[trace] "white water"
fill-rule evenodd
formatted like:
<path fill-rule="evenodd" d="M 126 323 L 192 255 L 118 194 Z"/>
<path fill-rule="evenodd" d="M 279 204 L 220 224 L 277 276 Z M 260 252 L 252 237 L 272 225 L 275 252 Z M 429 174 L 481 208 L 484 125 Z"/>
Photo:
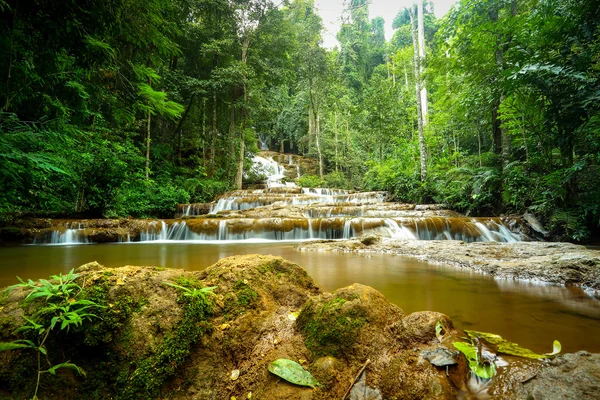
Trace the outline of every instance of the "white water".
<path fill-rule="evenodd" d="M 232 218 L 196 220 L 191 229 L 185 220 L 155 221 L 149 222 L 145 230 L 134 240 L 142 242 L 171 241 L 219 242 L 232 241 L 298 241 L 316 239 L 345 239 L 372 233 L 393 239 L 416 240 L 445 240 L 514 242 L 521 239 L 520 235 L 510 231 L 507 226 L 492 219 L 446 218 L 439 216 L 424 217 L 422 213 L 404 208 L 394 209 L 392 203 L 383 203 L 387 195 L 383 192 L 352 192 L 341 189 L 317 188 L 298 188 L 295 184 L 285 183 L 285 168 L 271 158 L 256 156 L 253 160 L 253 172 L 267 176 L 267 189 L 248 190 L 232 192 L 229 196 L 223 197 L 211 206 L 210 213 L 215 214 L 225 211 L 242 211 L 274 204 L 278 206 L 301 206 L 320 205 L 302 212 L 305 218 Z M 67 224 L 41 239 L 41 243 L 66 244 L 87 243 L 80 225 Z M 182 215 L 187 217 L 199 214 L 203 205 L 188 204 L 181 208 Z M 287 160 L 290 166 L 294 164 L 291 154 Z"/>

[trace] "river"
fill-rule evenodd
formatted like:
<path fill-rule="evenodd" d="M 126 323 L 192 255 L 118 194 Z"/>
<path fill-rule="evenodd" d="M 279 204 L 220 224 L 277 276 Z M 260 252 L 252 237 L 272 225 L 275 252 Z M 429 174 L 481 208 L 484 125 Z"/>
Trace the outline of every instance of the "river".
<path fill-rule="evenodd" d="M 17 283 L 16 274 L 25 279 L 37 279 L 68 270 L 91 261 L 96 261 L 108 267 L 117 267 L 125 265 L 149 265 L 200 271 L 226 256 L 255 253 L 281 256 L 302 266 L 324 290 L 331 291 L 356 282 L 374 287 L 407 313 L 428 310 L 448 314 L 458 329 L 470 329 L 496 333 L 537 352 L 550 352 L 554 338 L 563 344 L 563 353 L 583 350 L 600 353 L 600 301 L 589 297 L 580 289 L 494 279 L 488 276 L 453 267 L 430 264 L 412 259 L 382 254 L 364 255 L 336 253 L 302 252 L 295 250 L 296 243 L 229 243 L 151 242 L 147 243 L 95 244 L 85 245 L 0 247 L 0 287 Z"/>

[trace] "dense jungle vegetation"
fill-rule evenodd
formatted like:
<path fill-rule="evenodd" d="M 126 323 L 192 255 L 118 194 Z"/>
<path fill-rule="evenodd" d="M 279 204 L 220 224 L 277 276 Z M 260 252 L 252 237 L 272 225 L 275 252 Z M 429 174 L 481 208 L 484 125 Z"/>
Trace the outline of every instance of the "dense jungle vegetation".
<path fill-rule="evenodd" d="M 386 43 L 382 17 L 369 20 L 367 0 L 348 0 L 342 13 L 343 24 L 338 35 L 339 46 L 331 51 L 322 47 L 323 24 L 311 0 L 274 2 L 267 0 L 110 0 L 102 1 L 0 0 L 0 213 L 5 220 L 16 214 L 99 216 L 171 216 L 177 203 L 211 201 L 217 194 L 239 186 L 260 141 L 268 143 L 271 149 L 316 157 L 320 176 L 304 177 L 307 183 L 390 191 L 398 202 L 438 202 L 468 214 L 534 213 L 558 236 L 582 241 L 598 233 L 600 222 L 600 7 L 592 0 L 460 0 L 445 18 L 436 19 L 429 2 L 403 10 L 394 18 L 394 37 Z"/>

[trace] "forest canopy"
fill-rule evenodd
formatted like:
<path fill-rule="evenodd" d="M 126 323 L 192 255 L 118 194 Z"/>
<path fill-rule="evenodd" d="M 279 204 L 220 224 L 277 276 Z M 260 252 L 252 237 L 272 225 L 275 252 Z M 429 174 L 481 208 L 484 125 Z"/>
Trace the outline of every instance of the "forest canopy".
<path fill-rule="evenodd" d="M 442 204 L 469 215 L 534 214 L 558 237 L 585 240 L 598 233 L 600 222 L 600 9 L 593 0 L 460 0 L 443 19 L 435 18 L 431 2 L 421 1 L 395 15 L 393 38 L 386 42 L 382 17 L 369 20 L 367 0 L 346 0 L 336 49 L 322 47 L 323 23 L 311 0 L 273 2 L 269 0 L 111 0 L 95 2 L 0 0 L 0 215 L 5 221 L 17 215 L 105 217 L 171 217 L 177 203 L 212 201 L 217 194 L 239 187 L 261 142 L 274 150 L 317 158 L 320 167 L 314 182 L 348 188 L 389 191 L 396 201 Z"/>

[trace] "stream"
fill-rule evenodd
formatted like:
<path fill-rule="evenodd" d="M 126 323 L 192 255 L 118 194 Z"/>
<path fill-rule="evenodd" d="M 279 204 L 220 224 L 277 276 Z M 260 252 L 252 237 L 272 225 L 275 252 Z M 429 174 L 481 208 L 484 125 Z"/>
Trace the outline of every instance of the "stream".
<path fill-rule="evenodd" d="M 374 287 L 407 313 L 427 310 L 448 314 L 458 329 L 470 329 L 496 333 L 540 353 L 549 352 L 555 338 L 563 344 L 563 352 L 573 352 L 581 349 L 600 353 L 600 301 L 589 297 L 580 289 L 494 279 L 488 276 L 457 268 L 426 263 L 409 258 L 380 254 L 363 255 L 338 253 L 302 252 L 295 250 L 295 243 L 242 243 L 206 244 L 179 242 L 149 242 L 140 243 L 0 247 L 0 283 L 2 287 L 16 283 L 16 274 L 25 279 L 37 279 L 68 270 L 94 260 L 108 267 L 117 267 L 125 265 L 151 265 L 200 271 L 226 256 L 255 253 L 281 256 L 302 266 L 324 290 L 331 291 L 356 282 Z"/>

